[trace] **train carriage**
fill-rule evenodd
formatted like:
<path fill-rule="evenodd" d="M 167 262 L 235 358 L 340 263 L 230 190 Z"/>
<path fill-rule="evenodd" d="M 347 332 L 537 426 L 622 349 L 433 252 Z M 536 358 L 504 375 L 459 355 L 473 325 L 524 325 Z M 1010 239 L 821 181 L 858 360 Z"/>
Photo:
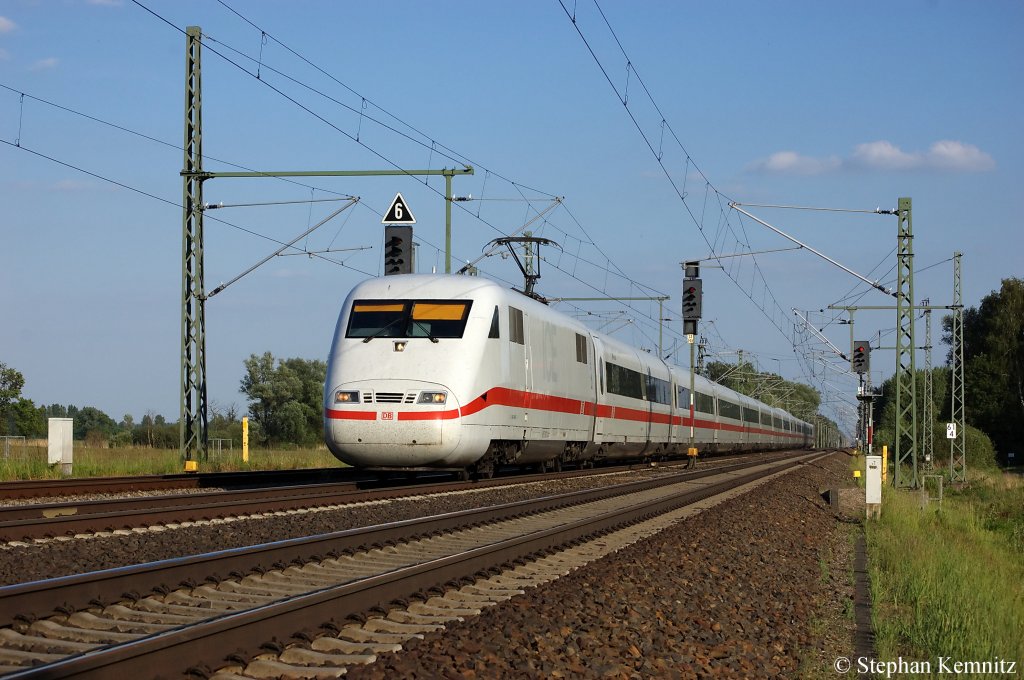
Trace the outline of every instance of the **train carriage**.
<path fill-rule="evenodd" d="M 584 463 L 603 458 L 650 458 L 684 452 L 692 440 L 700 450 L 735 450 L 793 445 L 797 437 L 782 424 L 793 421 L 790 416 L 696 375 L 691 411 L 689 372 L 589 328 L 532 298 L 479 277 L 411 274 L 368 280 L 352 289 L 341 310 L 328 360 L 324 416 L 326 442 L 334 455 L 344 462 L 364 468 L 470 470 L 487 475 L 498 465 Z M 770 429 L 761 415 L 770 413 Z"/>

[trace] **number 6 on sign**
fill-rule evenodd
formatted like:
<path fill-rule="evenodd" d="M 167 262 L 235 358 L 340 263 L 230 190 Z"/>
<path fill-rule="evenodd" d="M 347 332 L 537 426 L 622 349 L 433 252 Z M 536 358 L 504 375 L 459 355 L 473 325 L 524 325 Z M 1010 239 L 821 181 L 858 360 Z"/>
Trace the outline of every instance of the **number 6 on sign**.
<path fill-rule="evenodd" d="M 382 219 L 382 224 L 397 225 L 411 225 L 416 223 L 416 219 L 406 203 L 401 193 L 398 193 Z"/>

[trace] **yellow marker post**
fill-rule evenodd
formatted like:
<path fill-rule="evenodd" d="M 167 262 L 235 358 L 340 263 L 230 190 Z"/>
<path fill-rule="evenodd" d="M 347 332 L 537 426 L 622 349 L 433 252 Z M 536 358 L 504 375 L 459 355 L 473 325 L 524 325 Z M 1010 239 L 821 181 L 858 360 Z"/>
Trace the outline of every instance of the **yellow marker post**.
<path fill-rule="evenodd" d="M 887 445 L 883 445 L 882 450 L 882 462 L 881 479 L 883 484 L 885 484 L 887 479 L 888 462 L 888 458 Z"/>
<path fill-rule="evenodd" d="M 198 462 L 195 460 L 186 460 L 185 465 L 184 472 L 198 472 Z"/>
<path fill-rule="evenodd" d="M 248 417 L 242 417 L 242 460 L 247 463 L 249 460 L 249 441 L 248 432 L 249 428 Z"/>

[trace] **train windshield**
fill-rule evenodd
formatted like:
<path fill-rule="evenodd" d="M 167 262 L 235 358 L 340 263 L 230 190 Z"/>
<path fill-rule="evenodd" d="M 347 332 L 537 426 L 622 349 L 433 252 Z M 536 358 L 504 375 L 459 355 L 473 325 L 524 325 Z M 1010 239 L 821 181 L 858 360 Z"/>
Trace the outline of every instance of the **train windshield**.
<path fill-rule="evenodd" d="M 472 301 L 432 300 L 391 300 L 385 301 L 361 300 L 354 303 L 348 326 L 346 338 L 374 338 L 378 337 L 401 338 L 462 338 Z"/>

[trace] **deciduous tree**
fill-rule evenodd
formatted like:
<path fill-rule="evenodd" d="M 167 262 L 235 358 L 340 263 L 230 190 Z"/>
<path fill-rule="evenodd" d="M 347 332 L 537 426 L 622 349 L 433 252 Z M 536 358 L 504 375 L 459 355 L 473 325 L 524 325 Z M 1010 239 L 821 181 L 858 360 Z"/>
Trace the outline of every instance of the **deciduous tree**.
<path fill-rule="evenodd" d="M 322 435 L 322 400 L 323 386 L 326 375 L 326 362 L 293 358 L 276 361 L 269 351 L 261 355 L 251 355 L 245 362 L 246 371 L 241 383 L 241 391 L 248 397 L 250 416 L 256 426 L 251 436 L 261 443 L 290 443 L 308 445 L 318 442 Z"/>

